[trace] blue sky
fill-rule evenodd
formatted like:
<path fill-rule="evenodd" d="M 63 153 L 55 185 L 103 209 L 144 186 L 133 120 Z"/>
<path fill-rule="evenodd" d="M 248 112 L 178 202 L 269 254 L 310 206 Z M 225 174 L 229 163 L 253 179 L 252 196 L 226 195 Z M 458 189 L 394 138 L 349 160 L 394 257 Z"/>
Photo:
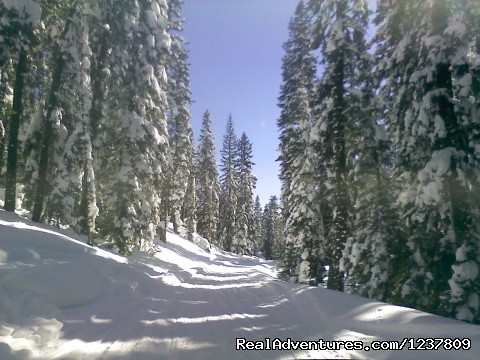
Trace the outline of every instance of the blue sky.
<path fill-rule="evenodd" d="M 183 34 L 189 45 L 193 104 L 190 108 L 195 139 L 197 141 L 204 112 L 208 109 L 212 117 L 217 150 L 217 162 L 219 162 L 219 154 L 228 116 L 232 114 L 236 132 L 239 138 L 244 131 L 253 144 L 254 172 L 258 179 L 256 192 L 264 206 L 271 195 L 280 196 L 279 163 L 275 161 L 278 157 L 278 134 L 276 124 L 280 111 L 277 104 L 281 81 L 281 60 L 284 54 L 282 44 L 288 39 L 288 24 L 294 13 L 298 0 L 185 0 L 183 8 L 183 16 L 186 20 Z"/>

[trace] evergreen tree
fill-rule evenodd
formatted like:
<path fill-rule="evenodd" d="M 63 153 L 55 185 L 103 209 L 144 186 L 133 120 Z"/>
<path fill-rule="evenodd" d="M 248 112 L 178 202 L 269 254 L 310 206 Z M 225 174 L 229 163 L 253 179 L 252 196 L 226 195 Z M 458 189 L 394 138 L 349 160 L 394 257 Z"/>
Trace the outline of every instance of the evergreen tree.
<path fill-rule="evenodd" d="M 189 122 L 190 118 L 190 114 L 188 107 L 191 101 L 190 83 L 188 61 L 188 56 L 185 46 L 185 42 L 182 37 L 175 33 L 172 37 L 172 43 L 170 47 L 169 60 L 168 79 L 169 117 L 168 121 L 169 141 L 169 165 L 170 165 L 167 183 L 169 198 L 162 201 L 166 201 L 170 214 L 169 218 L 173 222 L 174 230 L 176 233 L 181 223 L 181 208 L 184 201 L 188 183 L 190 169 L 189 162 L 192 158 L 194 149 L 193 132 Z M 179 13 L 181 4 L 181 1 L 171 1 L 169 5 L 170 23 L 170 28 L 175 31 L 181 31 L 183 27 L 181 18 Z"/>
<path fill-rule="evenodd" d="M 300 281 L 316 277 L 322 229 L 319 229 L 319 200 L 314 196 L 316 184 L 315 154 L 310 148 L 310 135 L 313 119 L 312 111 L 314 90 L 315 66 L 316 60 L 310 45 L 312 35 L 311 30 L 310 15 L 302 0 L 296 8 L 295 14 L 289 25 L 290 38 L 284 45 L 285 55 L 283 59 L 282 70 L 283 82 L 279 99 L 281 114 L 277 122 L 280 133 L 281 168 L 280 177 L 282 181 L 282 200 L 286 223 L 285 230 L 286 246 L 284 276 L 296 278 L 300 275 Z"/>
<path fill-rule="evenodd" d="M 98 160 L 100 151 L 104 143 L 100 131 L 103 117 L 105 114 L 107 91 L 106 80 L 110 71 L 108 67 L 108 57 L 109 43 L 112 39 L 113 35 L 110 30 L 111 2 L 104 2 L 103 6 L 99 5 L 91 8 L 97 15 L 97 17 L 90 17 L 90 30 L 89 35 L 92 52 L 90 68 L 91 96 L 92 100 L 88 115 L 88 122 L 85 126 L 85 139 L 84 143 L 86 154 L 83 169 L 82 187 L 79 214 L 80 231 L 87 235 L 90 243 L 93 243 L 93 238 L 97 226 L 96 222 L 99 209 L 98 207 L 99 203 L 97 199 L 100 194 L 99 183 L 98 179 L 101 175 L 102 169 L 100 169 Z"/>
<path fill-rule="evenodd" d="M 111 52 L 110 59 L 111 78 L 109 82 L 109 95 L 107 99 L 110 116 L 104 119 L 105 135 L 104 143 L 105 151 L 102 161 L 105 173 L 102 177 L 102 194 L 104 198 L 102 220 L 108 237 L 113 240 L 122 253 L 129 253 L 135 248 L 147 251 L 152 249 L 154 235 L 165 235 L 167 218 L 165 212 L 161 212 L 161 194 L 165 184 L 164 171 L 167 167 L 167 155 L 168 143 L 166 110 L 168 106 L 166 92 L 167 82 L 165 54 L 170 47 L 171 39 L 166 31 L 168 23 L 168 9 L 165 2 L 144 0 L 133 3 L 118 4 L 115 10 L 119 14 L 112 14 L 111 28 L 113 33 L 119 35 Z"/>
<path fill-rule="evenodd" d="M 317 114 L 317 126 L 324 126 L 319 129 L 327 134 L 322 139 L 330 143 L 322 145 L 331 152 L 331 160 L 330 167 L 326 169 L 327 180 L 332 187 L 333 193 L 333 205 L 331 228 L 328 235 L 329 239 L 329 276 L 328 287 L 332 289 L 343 290 L 343 275 L 339 267 L 344 247 L 351 234 L 349 219 L 351 212 L 350 195 L 348 191 L 348 183 L 349 167 L 348 156 L 350 142 L 349 129 L 353 128 L 356 116 L 352 104 L 362 100 L 357 90 L 362 85 L 358 83 L 357 74 L 362 71 L 362 64 L 366 55 L 365 37 L 364 33 L 368 26 L 368 12 L 364 0 L 311 0 L 310 6 L 315 16 L 314 33 L 313 39 L 315 46 L 320 47 L 321 57 L 321 63 L 324 69 L 321 82 L 318 86 L 317 105 L 321 112 Z M 329 163 L 328 158 L 324 157 L 320 162 Z"/>
<path fill-rule="evenodd" d="M 217 225 L 219 221 L 219 202 L 220 186 L 218 176 L 218 171 L 215 156 L 215 150 L 214 139 L 210 114 L 207 109 L 204 115 L 200 132 L 195 174 L 196 178 L 197 202 L 197 230 L 199 234 L 212 242 L 217 241 Z"/>
<path fill-rule="evenodd" d="M 188 237 L 191 241 L 193 238 L 193 233 L 197 233 L 197 201 L 196 178 L 194 168 L 196 157 L 192 159 L 189 162 L 190 173 L 189 176 L 187 188 L 185 196 L 183 203 L 182 212 L 182 218 L 186 224 L 188 235 Z"/>
<path fill-rule="evenodd" d="M 283 244 L 284 244 L 283 237 L 283 222 L 278 203 L 278 198 L 274 195 L 270 197 L 269 201 L 264 210 L 263 217 L 264 222 L 263 225 L 264 229 L 262 251 L 263 257 L 268 260 L 273 259 L 277 259 L 283 256 L 284 251 Z"/>
<path fill-rule="evenodd" d="M 262 247 L 263 231 L 263 211 L 258 194 L 255 199 L 253 214 L 253 234 L 252 238 L 253 240 L 253 253 L 256 254 L 261 251 Z"/>
<path fill-rule="evenodd" d="M 90 83 L 90 68 L 92 53 L 90 46 L 88 20 L 84 13 L 84 3 L 80 3 L 76 12 L 72 16 L 71 23 L 61 50 L 64 58 L 64 80 L 61 87 L 62 96 L 59 100 L 59 105 L 62 116 L 59 124 L 55 126 L 56 134 L 53 144 L 54 153 L 51 161 L 49 178 L 51 179 L 50 188 L 46 200 L 45 217 L 48 222 L 55 222 L 65 225 L 78 226 L 77 219 L 81 219 L 80 208 L 82 189 L 82 183 L 85 167 L 90 175 L 85 180 L 93 179 L 91 138 L 89 122 L 89 115 L 92 105 L 92 95 Z M 88 228 L 90 233 L 94 232 L 96 214 L 98 210 L 93 203 L 93 208 L 89 209 L 90 221 Z"/>
<path fill-rule="evenodd" d="M 235 252 L 238 254 L 253 254 L 254 224 L 254 207 L 253 192 L 256 182 L 256 178 L 252 172 L 253 162 L 252 145 L 245 133 L 243 133 L 238 143 L 238 197 L 236 223 L 237 227 L 237 242 Z"/>
<path fill-rule="evenodd" d="M 378 66 L 387 121 L 397 156 L 395 178 L 401 185 L 402 191 L 399 197 L 400 210 L 409 234 L 407 245 L 410 262 L 405 262 L 403 267 L 395 270 L 406 273 L 406 277 L 401 278 L 403 285 L 398 296 L 404 304 L 439 314 L 454 314 L 460 320 L 479 321 L 478 288 L 479 281 L 478 258 L 478 212 L 474 194 L 478 192 L 478 155 L 474 149 L 478 146 L 478 128 L 465 97 L 474 96 L 473 81 L 475 75 L 468 58 L 469 50 L 476 35 L 468 35 L 467 29 L 476 27 L 476 20 L 470 26 L 468 13 L 472 10 L 464 10 L 459 4 L 445 0 L 418 4 L 412 1 L 398 2 L 392 7 L 390 2 L 381 2 L 378 20 L 380 25 L 379 38 L 384 39 L 376 51 L 380 62 Z M 473 5 L 472 9 L 478 13 L 478 5 Z"/>
<path fill-rule="evenodd" d="M 368 94 L 368 87 L 364 93 L 365 101 L 361 109 L 357 109 L 358 119 L 358 126 L 354 130 L 355 136 L 358 140 L 355 145 L 353 165 L 352 184 L 355 191 L 354 206 L 355 210 L 352 221 L 353 234 L 347 241 L 341 262 L 341 270 L 345 271 L 346 277 L 345 291 L 367 297 L 385 301 L 387 294 L 387 285 L 389 281 L 390 256 L 393 252 L 392 244 L 394 240 L 401 241 L 402 235 L 399 230 L 398 217 L 392 205 L 394 201 L 394 186 L 387 172 L 391 167 L 389 143 L 385 131 L 384 126 L 373 121 L 371 114 L 375 113 L 372 93 Z"/>
<path fill-rule="evenodd" d="M 453 13 L 456 15 L 450 20 L 449 25 L 445 32 L 451 35 L 450 43 L 458 48 L 460 56 L 452 56 L 451 63 L 454 69 L 452 83 L 453 98 L 458 100 L 455 109 L 458 113 L 458 121 L 465 129 L 468 136 L 468 167 L 466 171 L 468 181 L 462 181 L 462 172 L 457 170 L 462 185 L 467 188 L 467 199 L 469 215 L 457 210 L 456 223 L 455 235 L 457 239 L 456 243 L 455 262 L 452 266 L 453 273 L 449 283 L 451 291 L 450 296 L 450 312 L 458 319 L 480 323 L 479 306 L 480 280 L 479 275 L 480 255 L 478 220 L 479 213 L 478 204 L 480 199 L 472 197 L 478 195 L 478 160 L 480 155 L 478 149 L 479 134 L 478 125 L 480 102 L 480 25 L 478 20 L 480 16 L 480 3 L 466 0 L 454 3 Z M 468 187 L 473 183 L 475 187 Z"/>
<path fill-rule="evenodd" d="M 357 44 L 360 56 L 357 60 L 357 72 L 352 83 L 356 88 L 354 94 L 350 95 L 349 104 L 349 112 L 356 115 L 351 122 L 350 137 L 347 153 L 351 163 L 351 169 L 349 173 L 350 195 L 354 208 L 351 218 L 352 236 L 347 239 L 340 265 L 345 274 L 346 282 L 345 291 L 376 299 L 385 300 L 386 296 L 390 262 L 393 241 L 401 241 L 402 237 L 399 231 L 398 217 L 393 208 L 394 195 L 392 191 L 394 187 L 389 175 L 389 170 L 393 167 L 390 143 L 385 130 L 385 126 L 376 105 L 374 94 L 374 80 L 372 76 L 373 59 L 366 55 L 366 44 L 359 40 Z"/>
<path fill-rule="evenodd" d="M 219 228 L 217 236 L 218 240 L 226 251 L 231 251 L 236 250 L 238 243 L 237 223 L 238 201 L 238 141 L 234 130 L 234 126 L 231 114 L 227 120 L 226 131 L 223 140 L 223 146 L 221 151 L 220 182 L 221 189 L 220 196 L 220 207 Z"/>
<path fill-rule="evenodd" d="M 52 58 L 54 62 L 51 71 L 50 89 L 45 104 L 44 116 L 42 116 L 41 128 L 40 133 L 41 138 L 38 153 L 38 173 L 32 211 L 32 220 L 38 222 L 42 220 L 45 212 L 45 201 L 50 189 L 50 178 L 51 174 L 50 170 L 52 149 L 55 145 L 56 136 L 58 132 L 63 130 L 61 106 L 59 96 L 66 65 L 66 59 L 68 57 L 66 45 L 67 37 L 73 25 L 73 20 L 74 16 L 79 10 L 79 0 L 73 0 L 67 5 L 68 11 L 63 19 L 59 36 L 54 39 L 53 43 Z M 62 134 L 57 135 L 62 137 Z"/>
<path fill-rule="evenodd" d="M 19 4 L 12 2 L 0 4 L 1 16 L 1 23 L 0 28 L 2 35 L 2 43 L 0 47 L 0 66 L 1 76 L 0 100 L 5 100 L 8 90 L 8 66 L 12 60 L 15 60 L 15 78 L 13 88 L 13 99 L 11 115 L 8 125 L 8 145 L 4 208 L 8 211 L 14 211 L 16 206 L 17 171 L 19 147 L 19 132 L 21 119 L 24 112 L 24 92 L 25 84 L 24 79 L 28 69 L 28 51 L 35 39 L 34 30 L 40 19 L 41 9 L 39 4 L 33 1 L 29 1 Z M 2 116 L 1 123 L 2 138 L 6 137 L 6 127 L 7 119 Z M 3 147 L 7 141 L 2 140 L 0 150 L 3 164 Z M 2 105 L 2 111 L 5 116 L 7 108 Z"/>

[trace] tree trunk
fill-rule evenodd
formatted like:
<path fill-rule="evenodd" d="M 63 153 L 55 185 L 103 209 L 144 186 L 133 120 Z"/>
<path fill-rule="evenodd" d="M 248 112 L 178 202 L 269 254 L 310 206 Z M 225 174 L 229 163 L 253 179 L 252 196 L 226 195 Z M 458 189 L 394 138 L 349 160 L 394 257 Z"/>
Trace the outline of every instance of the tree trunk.
<path fill-rule="evenodd" d="M 2 174 L 1 172 L 5 164 L 7 151 L 6 152 L 7 140 L 7 124 L 6 115 L 4 111 L 5 118 L 0 119 L 0 174 Z M 7 66 L 4 66 L 0 71 L 0 103 L 6 105 L 5 100 L 6 95 L 8 91 L 8 75 Z"/>
<path fill-rule="evenodd" d="M 43 142 L 41 150 L 37 186 L 32 214 L 32 220 L 38 222 L 42 220 L 44 209 L 44 201 L 47 194 L 48 186 L 48 182 L 47 178 L 48 174 L 49 158 L 50 152 L 53 142 L 53 123 L 51 117 L 54 110 L 58 105 L 57 91 L 59 91 L 61 84 L 61 77 L 66 63 L 59 45 L 57 44 L 54 53 L 54 58 L 56 58 L 56 62 L 53 74 L 50 92 L 47 104 L 47 110 L 46 115 L 44 118 L 44 125 Z M 71 24 L 72 24 L 72 19 L 75 13 L 77 4 L 78 1 L 74 1 L 68 18 L 67 18 L 61 39 L 64 40 Z"/>
<path fill-rule="evenodd" d="M 7 211 L 14 211 L 16 202 L 17 167 L 18 160 L 18 137 L 21 117 L 23 110 L 23 104 L 22 102 L 24 86 L 24 75 L 27 70 L 27 57 L 26 50 L 22 48 L 19 55 L 14 86 L 13 111 L 10 124 L 8 146 L 7 165 L 5 194 L 5 202 L 4 209 Z"/>
<path fill-rule="evenodd" d="M 32 221 L 40 222 L 42 218 L 44 207 L 44 200 L 47 194 L 48 186 L 48 179 L 47 181 L 50 150 L 53 142 L 53 122 L 51 118 L 53 112 L 58 104 L 57 93 L 61 84 L 61 77 L 65 64 L 61 51 L 57 49 L 56 53 L 57 62 L 54 70 L 46 115 L 44 119 L 45 126 L 43 136 L 43 142 L 40 157 L 38 181 L 32 215 Z"/>

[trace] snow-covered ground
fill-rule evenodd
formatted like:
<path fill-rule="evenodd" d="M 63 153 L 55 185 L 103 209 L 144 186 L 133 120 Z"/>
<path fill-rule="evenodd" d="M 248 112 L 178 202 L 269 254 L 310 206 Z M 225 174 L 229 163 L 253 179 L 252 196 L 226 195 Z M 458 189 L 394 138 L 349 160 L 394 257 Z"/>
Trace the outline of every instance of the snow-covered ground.
<path fill-rule="evenodd" d="M 128 259 L 85 244 L 82 238 L 69 232 L 30 222 L 10 213 L 0 211 L 0 359 L 221 359 L 340 358 L 379 359 L 478 359 L 480 355 L 480 327 L 412 310 L 320 288 L 288 284 L 277 280 L 272 262 L 250 257 L 240 257 L 213 249 L 209 252 L 178 236 L 169 233 L 167 243 L 155 257 L 140 252 Z M 469 338 L 473 347 L 469 350 L 394 351 L 300 350 L 235 350 L 237 337 L 266 342 L 270 339 L 293 340 L 339 340 L 363 341 L 367 347 L 377 340 L 407 340 L 405 347 L 419 338 Z"/>

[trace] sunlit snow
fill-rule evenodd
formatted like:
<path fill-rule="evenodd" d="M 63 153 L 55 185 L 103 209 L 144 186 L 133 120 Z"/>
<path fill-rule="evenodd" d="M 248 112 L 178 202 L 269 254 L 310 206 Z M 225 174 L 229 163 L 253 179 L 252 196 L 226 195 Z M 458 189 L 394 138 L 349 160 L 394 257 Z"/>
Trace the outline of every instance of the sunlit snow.
<path fill-rule="evenodd" d="M 236 256 L 200 242 L 204 248 L 168 231 L 166 244 L 158 243 L 161 250 L 153 255 L 137 251 L 128 259 L 108 251 L 86 245 L 86 239 L 68 231 L 34 223 L 2 210 L 0 214 L 0 360 L 23 359 L 222 359 L 358 358 L 363 359 L 476 359 L 480 350 L 480 327 L 402 307 L 395 306 L 321 288 L 290 284 L 277 280 L 274 262 L 247 256 Z M 375 340 L 400 340 L 421 337 L 470 338 L 473 348 L 469 351 L 395 351 L 299 350 L 235 351 L 236 338 L 259 341 L 270 339 L 363 341 L 366 346 Z"/>

